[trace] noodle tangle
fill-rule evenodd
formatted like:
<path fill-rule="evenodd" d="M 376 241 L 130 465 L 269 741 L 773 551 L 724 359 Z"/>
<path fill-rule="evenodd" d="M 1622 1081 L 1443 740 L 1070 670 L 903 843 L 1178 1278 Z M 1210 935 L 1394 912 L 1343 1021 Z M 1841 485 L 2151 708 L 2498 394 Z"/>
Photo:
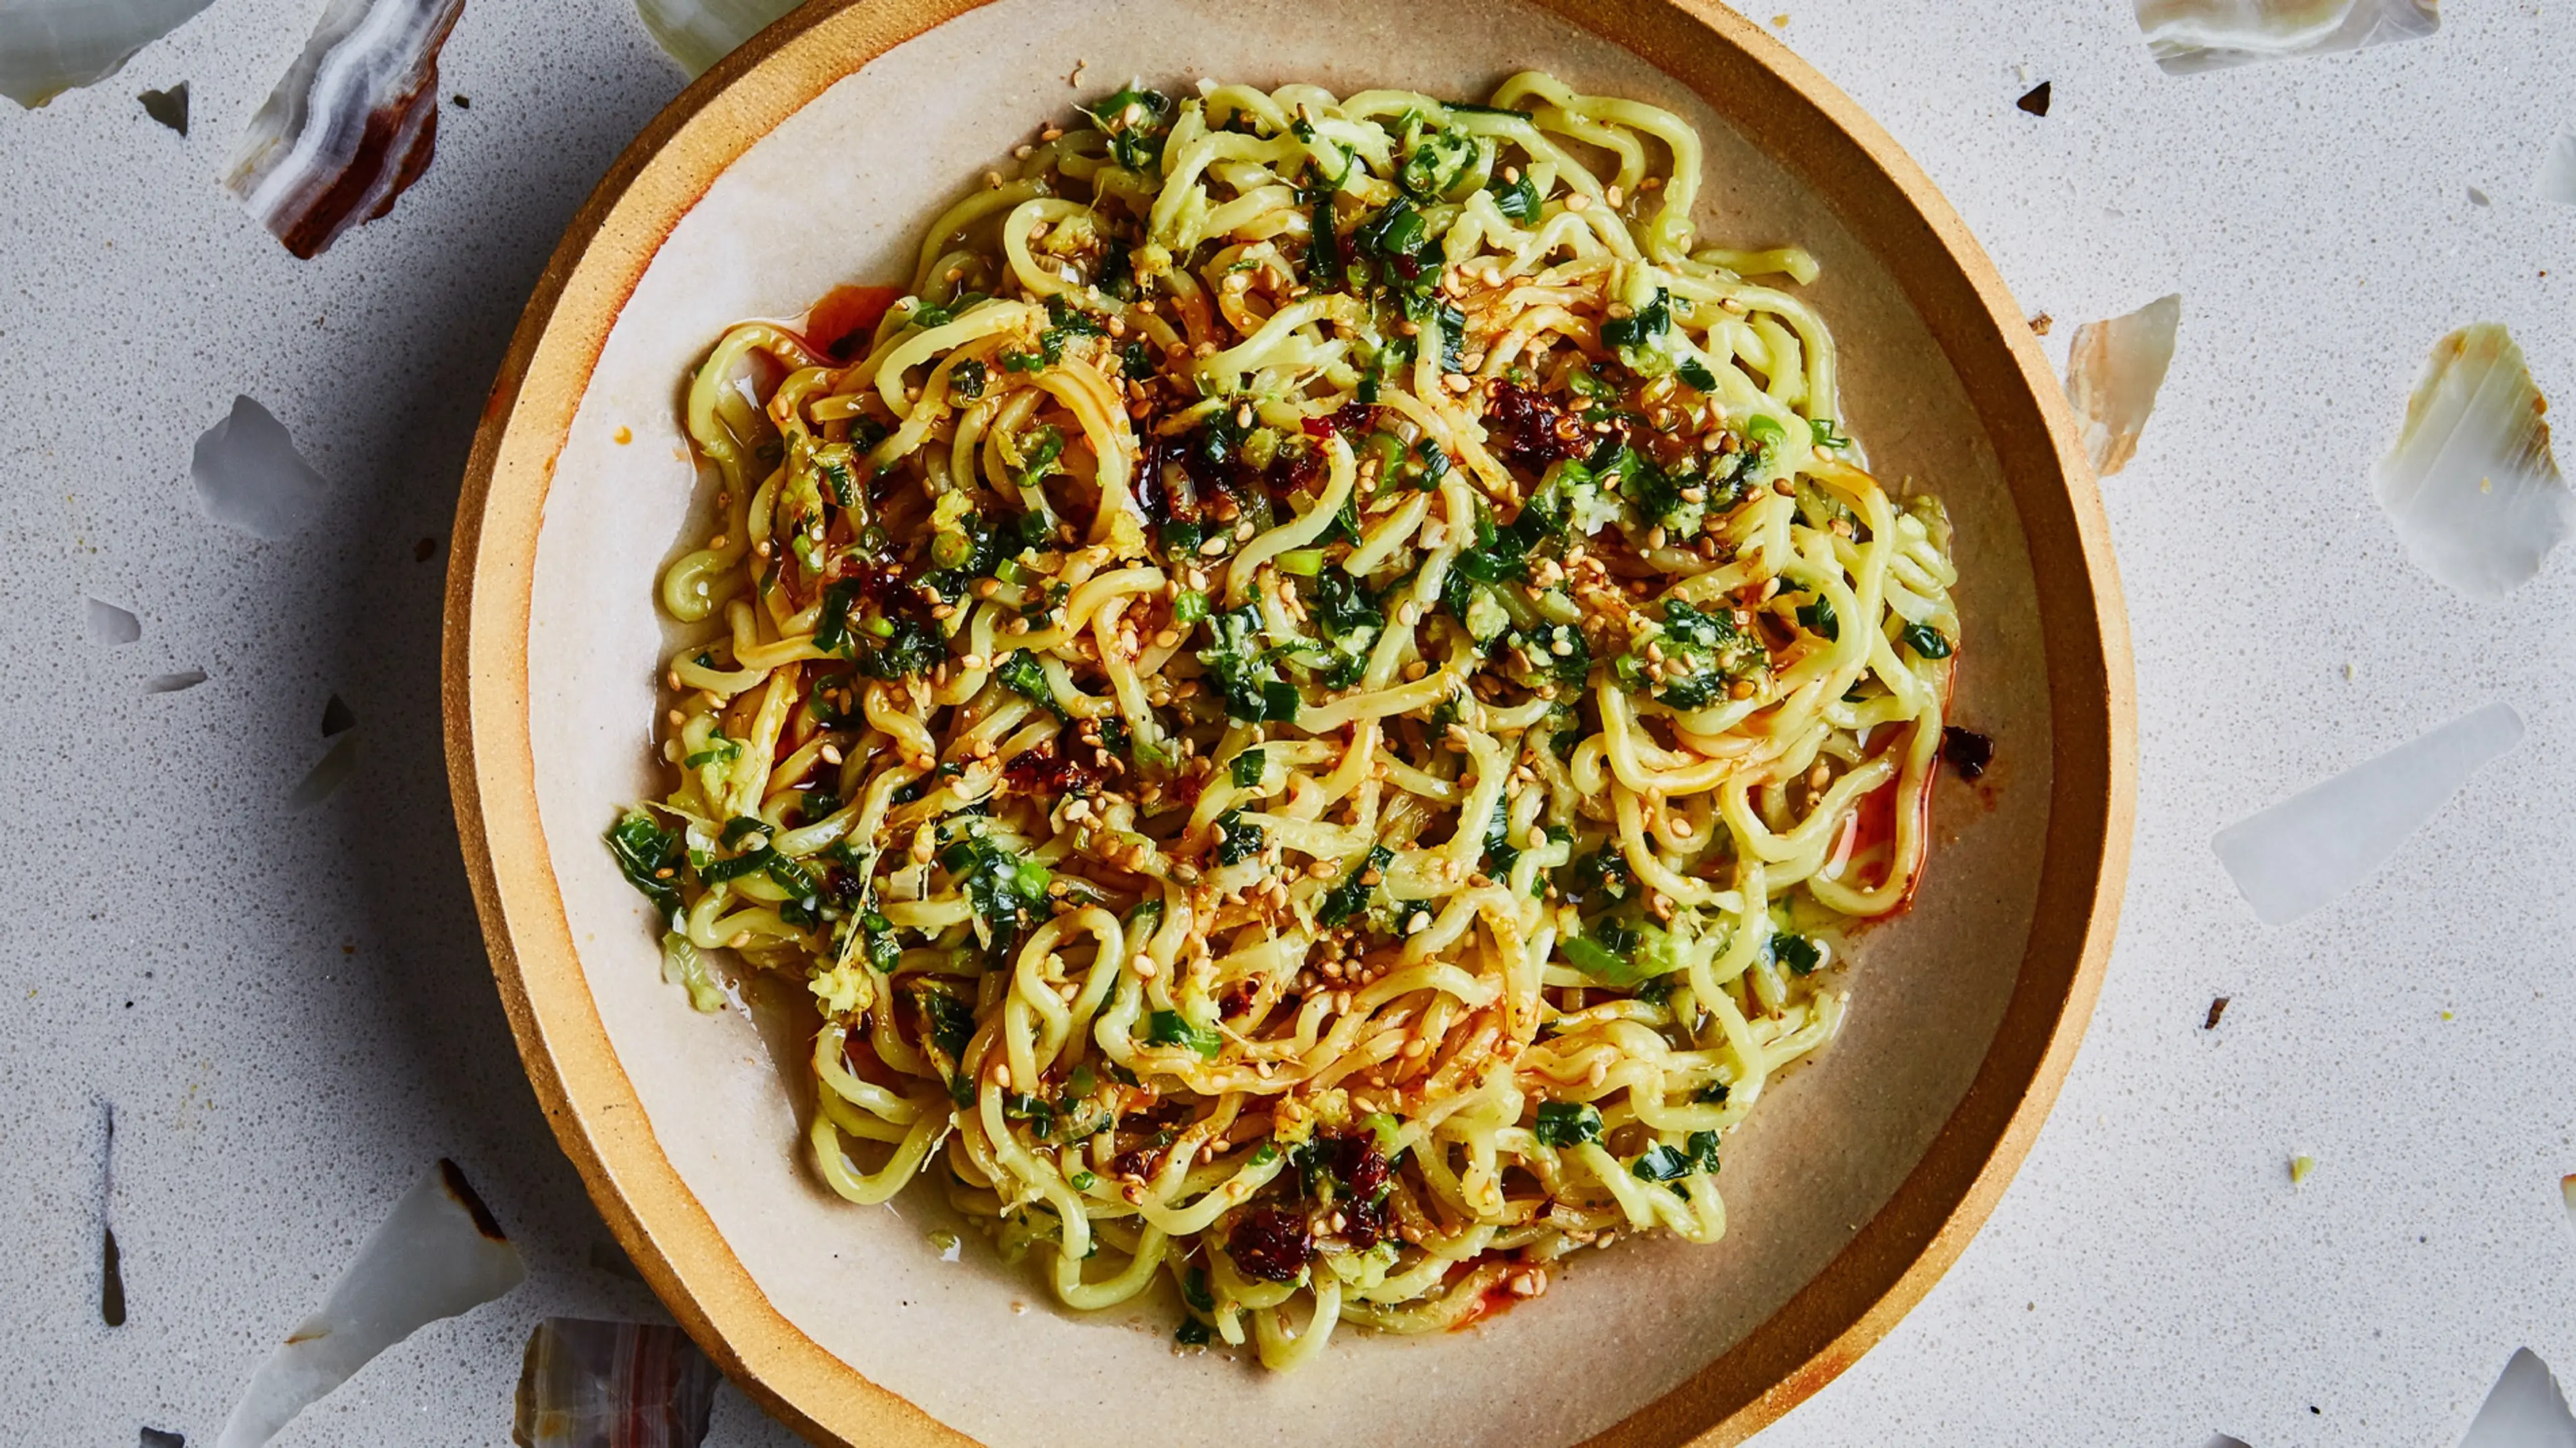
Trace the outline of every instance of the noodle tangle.
<path fill-rule="evenodd" d="M 1475 106 L 1404 92 L 1208 84 L 1181 101 L 1130 86 L 1041 137 L 931 223 L 906 286 L 840 290 L 797 325 L 745 322 L 720 337 L 686 389 L 685 426 L 715 483 L 712 520 L 661 579 L 660 603 L 695 639 L 669 658 L 663 750 L 675 788 L 612 828 L 607 843 L 663 922 L 666 972 L 713 1009 L 712 951 L 806 984 L 822 1013 L 810 1147 L 820 1178 L 853 1203 L 880 1203 L 922 1178 L 1077 1310 L 1111 1307 L 1170 1277 L 1187 1307 L 1181 1340 L 1247 1345 L 1276 1369 L 1312 1359 L 1342 1323 L 1399 1334 L 1447 1330 L 1543 1289 L 1568 1253 L 1642 1231 L 1717 1240 L 1721 1145 L 1782 1071 L 1832 1038 L 1845 1007 L 1847 927 L 1903 907 L 1919 875 L 1958 628 L 1946 516 L 1932 497 L 1891 498 L 1838 427 L 1835 340 L 1793 289 L 1816 274 L 1804 251 L 1698 247 L 1699 137 L 1673 114 L 1524 73 Z"/>

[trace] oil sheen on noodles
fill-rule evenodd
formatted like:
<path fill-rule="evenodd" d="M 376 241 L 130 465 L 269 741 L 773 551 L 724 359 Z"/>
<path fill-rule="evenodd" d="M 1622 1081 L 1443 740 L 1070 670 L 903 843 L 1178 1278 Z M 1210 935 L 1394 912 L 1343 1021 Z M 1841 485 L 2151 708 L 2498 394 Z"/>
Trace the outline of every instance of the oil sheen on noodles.
<path fill-rule="evenodd" d="M 1207 84 L 1182 101 L 1131 86 L 1038 137 L 929 224 L 906 286 L 841 289 L 798 324 L 743 323 L 722 336 L 687 388 L 685 421 L 717 490 L 706 537 L 662 579 L 662 607 L 703 636 L 668 660 L 670 795 L 619 822 L 609 844 L 664 921 L 666 970 L 712 1009 L 709 951 L 806 982 L 821 1009 L 813 1163 L 853 1203 L 881 1203 L 920 1177 L 1079 1310 L 1125 1303 L 1168 1274 L 1186 1305 L 1180 1341 L 1249 1344 L 1276 1369 L 1313 1359 L 1339 1326 L 1438 1332 L 1542 1291 L 1569 1252 L 1637 1232 L 1721 1237 L 1720 1147 L 1779 1072 L 1833 1036 L 1847 998 L 1837 954 L 1849 924 L 1903 907 L 1918 876 L 1957 627 L 1945 515 L 1933 497 L 1890 498 L 1837 427 L 1835 342 L 1794 289 L 1816 273 L 1805 252 L 1697 246 L 1700 140 L 1668 112 L 1527 73 L 1475 106 L 1404 92 Z"/>

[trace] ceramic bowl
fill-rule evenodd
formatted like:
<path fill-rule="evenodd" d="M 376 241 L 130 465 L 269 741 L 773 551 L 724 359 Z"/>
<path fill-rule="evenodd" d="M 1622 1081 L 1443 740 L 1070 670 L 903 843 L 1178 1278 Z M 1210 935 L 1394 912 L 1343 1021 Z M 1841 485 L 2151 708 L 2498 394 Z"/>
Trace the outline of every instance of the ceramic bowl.
<path fill-rule="evenodd" d="M 535 293 L 492 395 L 461 500 L 447 608 L 445 698 L 454 801 L 498 981 L 535 1089 L 618 1238 L 691 1334 L 752 1394 L 818 1442 L 1128 1448 L 1193 1443 L 1733 1443 L 1819 1388 L 1919 1299 L 1987 1214 L 2036 1132 L 2077 1045 L 2111 941 L 2133 810 L 2133 727 L 2127 642 L 2099 502 L 2048 367 L 1994 268 L 1917 168 L 1848 100 L 1741 16 L 1690 0 L 1488 0 L 1396 7 L 1365 0 L 874 0 L 809 4 L 702 77 L 634 142 L 575 221 Z M 924 1186 L 879 1209 L 848 1206 L 816 1180 L 802 1147 L 801 1040 L 792 1014 L 744 1009 L 704 1017 L 659 976 L 655 931 L 599 841 L 626 803 L 655 794 L 655 678 L 666 642 L 653 584 L 705 503 L 676 422 L 681 377 L 731 321 L 796 315 L 834 284 L 905 277 L 920 224 L 1041 124 L 1133 76 L 1185 92 L 1201 77 L 1475 96 L 1529 67 L 1679 111 L 1708 142 L 1701 236 L 1730 245 L 1805 244 L 1825 268 L 1808 294 L 1841 339 L 1847 424 L 1891 486 L 1935 489 L 1953 510 L 1965 645 L 1954 715 L 1997 742 L 1984 780 L 1939 784 L 1930 874 L 1908 914 L 1862 938 L 1843 1036 L 1773 1091 L 1727 1151 L 1728 1238 L 1709 1248 L 1649 1239 L 1582 1256 L 1545 1298 L 1460 1333 L 1404 1340 L 1345 1334 L 1321 1362 L 1289 1375 L 1171 1349 L 1176 1304 L 1155 1299 L 1079 1321 L 972 1235 L 955 1262 L 927 1242 L 946 1210 Z"/>

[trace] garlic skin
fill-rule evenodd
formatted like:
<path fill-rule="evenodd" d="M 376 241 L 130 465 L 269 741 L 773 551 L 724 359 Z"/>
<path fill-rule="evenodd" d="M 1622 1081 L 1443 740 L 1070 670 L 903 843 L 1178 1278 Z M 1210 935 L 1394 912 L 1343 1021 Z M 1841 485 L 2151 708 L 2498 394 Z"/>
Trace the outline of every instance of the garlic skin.
<path fill-rule="evenodd" d="M 2077 417 L 2097 478 L 2116 474 L 2130 462 L 2172 360 L 2181 312 L 2181 295 L 2173 293 L 2125 316 L 2081 325 L 2071 341 L 2066 392 Z"/>
<path fill-rule="evenodd" d="M 216 1441 L 215 1448 L 261 1448 L 304 1408 L 329 1393 L 383 1351 L 431 1322 L 462 1313 L 513 1290 L 526 1275 L 523 1261 L 454 1164 L 441 1159 L 410 1189 L 366 1240 L 319 1310 L 296 1327 L 255 1373 Z"/>
<path fill-rule="evenodd" d="M 2372 45 L 2429 36 L 2439 29 L 2439 0 L 2135 0 L 2136 19 L 2157 64 L 2169 74 L 2188 74 L 2249 63 L 2354 50 Z"/>
<path fill-rule="evenodd" d="M 704 1440 L 720 1376 L 712 1364 L 676 1326 L 549 1317 L 539 1322 L 529 1337 L 516 1396 L 513 1441 L 528 1448 L 588 1448 L 602 1444 L 632 1445 L 636 1448 L 694 1448 Z"/>
<path fill-rule="evenodd" d="M 2576 129 L 2562 128 L 2553 136 L 2536 176 L 2533 189 L 2533 200 L 2560 205 L 2576 205 Z"/>
<path fill-rule="evenodd" d="M 433 156 L 437 115 L 437 55 L 461 12 L 465 0 L 331 0 L 302 54 L 255 114 L 234 157 L 225 185 L 299 259 L 316 257 L 351 227 L 387 214 L 399 194 L 423 173 Z"/>
<path fill-rule="evenodd" d="M 2501 325 L 2480 322 L 2451 333 L 2438 341 L 2412 397 L 2398 442 L 2375 469 L 2374 490 L 2410 560 L 2438 581 L 2476 600 L 2498 600 L 2536 575 L 2549 553 L 2576 525 L 2576 503 L 2550 452 L 2545 400 L 2534 385 L 2521 351 Z"/>
<path fill-rule="evenodd" d="M 191 471 L 203 513 L 215 522 L 263 540 L 283 540 L 318 520 L 327 502 L 330 484 L 297 452 L 287 427 L 256 400 L 238 394 L 228 415 L 200 436 L 192 452 Z"/>
<path fill-rule="evenodd" d="M 2510 705 L 2497 700 L 2220 830 L 2211 845 L 2231 879 L 2264 925 L 2285 925 L 2326 904 L 2374 874 L 2483 767 L 2514 747 L 2524 735 L 2523 721 Z"/>
<path fill-rule="evenodd" d="M 67 90 L 88 86 L 115 73 L 135 54 L 203 11 L 212 0 L 0 0 L 0 93 L 29 109 L 40 107 Z"/>
<path fill-rule="evenodd" d="M 800 0 L 636 0 L 639 14 L 655 41 L 695 78 L 759 31 L 795 7 Z"/>
<path fill-rule="evenodd" d="M 2576 1420 L 2549 1366 L 2527 1347 L 2513 1354 L 2460 1443 L 2460 1448 L 2519 1448 L 2576 1442 Z"/>
<path fill-rule="evenodd" d="M 92 597 L 84 599 L 86 630 L 94 641 L 111 647 L 132 644 L 140 639 L 142 631 L 140 621 L 134 613 L 117 605 Z"/>

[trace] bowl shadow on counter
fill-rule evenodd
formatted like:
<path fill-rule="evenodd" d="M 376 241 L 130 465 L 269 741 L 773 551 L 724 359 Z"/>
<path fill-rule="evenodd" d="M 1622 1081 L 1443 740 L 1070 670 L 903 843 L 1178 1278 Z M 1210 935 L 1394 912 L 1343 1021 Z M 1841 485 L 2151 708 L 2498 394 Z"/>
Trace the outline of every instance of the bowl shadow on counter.
<path fill-rule="evenodd" d="M 500 1000 L 463 866 L 445 764 L 440 682 L 443 604 L 457 496 L 484 403 L 523 308 L 563 228 L 626 143 L 681 80 L 662 72 L 587 90 L 569 86 L 534 98 L 542 114 L 489 144 L 513 145 L 508 203 L 453 207 L 441 218 L 405 202 L 372 228 L 468 224 L 481 228 L 471 246 L 426 248 L 427 266 L 380 271 L 374 301 L 383 311 L 428 319 L 398 339 L 408 358 L 391 405 L 379 416 L 326 411 L 306 424 L 330 439 L 335 529 L 349 544 L 324 557 L 319 616 L 308 622 L 316 670 L 357 707 L 360 762 L 346 786 L 310 810 L 349 871 L 352 920 L 376 946 L 350 959 L 355 1010 L 377 1014 L 404 1055 L 369 1073 L 438 1150 L 462 1163 L 528 1261 L 536 1293 L 520 1293 L 520 1314 L 562 1313 L 668 1321 L 649 1291 L 611 1265 L 623 1263 L 529 1086 Z M 310 699 L 298 694 L 271 701 L 266 719 L 245 722 L 292 738 L 311 735 Z M 352 353 L 383 341 L 354 330 L 317 336 L 313 346 Z M 661 67 L 659 55 L 640 49 L 639 66 Z M 469 142 L 442 134 L 443 148 Z"/>

